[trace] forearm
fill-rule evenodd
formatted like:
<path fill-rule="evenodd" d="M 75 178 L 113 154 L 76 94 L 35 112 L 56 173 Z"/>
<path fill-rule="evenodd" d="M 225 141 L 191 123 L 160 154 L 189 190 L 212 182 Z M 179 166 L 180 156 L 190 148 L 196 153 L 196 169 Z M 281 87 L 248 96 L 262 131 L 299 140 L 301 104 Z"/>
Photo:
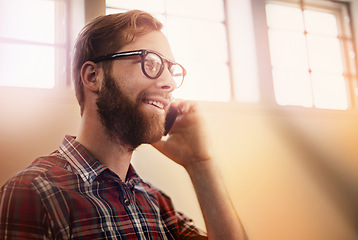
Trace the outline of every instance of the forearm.
<path fill-rule="evenodd" d="M 207 229 L 209 239 L 216 240 L 247 239 L 247 237 L 243 227 L 232 205 L 220 175 L 214 165 L 213 161 L 208 161 L 198 162 L 189 166 L 186 169 L 192 181 L 200 204 Z"/>
<path fill-rule="evenodd" d="M 190 176 L 193 184 L 202 210 L 208 233 L 209 239 L 214 240 L 236 240 L 247 239 L 245 232 L 226 192 L 224 185 L 212 160 L 213 155 L 210 137 L 197 104 L 189 101 L 180 100 L 172 103 L 172 106 L 179 110 L 179 114 L 167 139 L 151 144 L 166 156 L 184 167 Z"/>

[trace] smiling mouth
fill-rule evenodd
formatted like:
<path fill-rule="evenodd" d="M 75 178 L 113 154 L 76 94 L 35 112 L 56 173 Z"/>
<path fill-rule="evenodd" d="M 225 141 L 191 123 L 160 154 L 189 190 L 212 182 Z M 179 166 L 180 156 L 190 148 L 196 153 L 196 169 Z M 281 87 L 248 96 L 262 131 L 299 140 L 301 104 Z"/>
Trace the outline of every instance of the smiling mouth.
<path fill-rule="evenodd" d="M 145 103 L 152 105 L 160 109 L 164 109 L 164 104 L 160 102 L 152 100 L 144 100 Z"/>

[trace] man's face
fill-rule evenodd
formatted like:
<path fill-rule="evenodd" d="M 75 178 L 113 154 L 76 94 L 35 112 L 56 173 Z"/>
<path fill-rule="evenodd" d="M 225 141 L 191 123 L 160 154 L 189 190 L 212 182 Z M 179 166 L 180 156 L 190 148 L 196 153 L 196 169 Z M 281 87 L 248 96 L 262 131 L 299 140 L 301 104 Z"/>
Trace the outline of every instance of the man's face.
<path fill-rule="evenodd" d="M 104 125 L 111 140 L 119 144 L 129 145 L 134 149 L 143 143 L 151 143 L 160 140 L 164 131 L 165 116 L 172 98 L 171 94 L 176 87 L 169 72 L 166 67 L 159 79 L 149 79 L 143 74 L 139 56 L 118 59 L 112 61 L 112 68 L 110 72 L 104 72 L 104 81 L 100 90 L 97 101 L 98 111 L 101 120 Z M 146 49 L 155 51 L 170 59 L 173 59 L 169 45 L 166 39 L 162 33 L 155 31 L 135 38 L 134 41 L 124 47 L 119 51 L 128 51 L 142 49 Z"/>

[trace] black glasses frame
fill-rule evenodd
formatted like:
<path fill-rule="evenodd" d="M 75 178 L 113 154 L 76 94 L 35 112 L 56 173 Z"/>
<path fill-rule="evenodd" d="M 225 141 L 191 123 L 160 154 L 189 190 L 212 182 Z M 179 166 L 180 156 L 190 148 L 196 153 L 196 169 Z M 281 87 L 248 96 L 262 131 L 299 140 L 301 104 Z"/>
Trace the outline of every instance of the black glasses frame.
<path fill-rule="evenodd" d="M 177 87 L 178 88 L 183 84 L 184 78 L 187 73 L 186 69 L 181 65 L 166 58 L 160 54 L 154 51 L 142 49 L 140 50 L 129 51 L 110 54 L 98 57 L 92 60 L 92 62 L 97 63 L 107 60 L 114 60 L 114 59 L 122 57 L 126 57 L 138 55 L 141 57 L 141 66 L 143 74 L 147 77 L 151 79 L 157 79 L 163 73 L 164 69 L 164 63 L 167 63 L 169 71 L 171 72 L 170 70 L 173 65 L 177 65 L 182 68 L 183 72 L 183 74 L 182 79 L 180 83 Z M 161 60 L 161 64 L 160 68 L 158 72 L 155 76 L 152 76 L 147 73 L 145 69 L 145 63 L 144 65 L 145 57 L 150 53 L 157 55 Z M 179 77 L 177 76 L 176 76 L 171 73 L 173 77 Z"/>

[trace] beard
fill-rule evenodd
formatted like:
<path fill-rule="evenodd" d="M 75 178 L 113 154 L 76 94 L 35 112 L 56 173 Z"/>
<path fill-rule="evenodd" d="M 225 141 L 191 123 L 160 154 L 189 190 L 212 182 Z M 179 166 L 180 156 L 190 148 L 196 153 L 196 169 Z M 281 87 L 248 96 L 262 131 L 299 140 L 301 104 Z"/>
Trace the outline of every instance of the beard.
<path fill-rule="evenodd" d="M 96 102 L 100 119 L 107 132 L 107 135 L 111 141 L 121 146 L 130 146 L 132 151 L 133 150 L 143 143 L 152 143 L 160 140 L 164 133 L 164 118 L 153 113 L 147 113 L 140 110 L 140 105 L 146 94 L 143 92 L 139 94 L 135 102 L 131 101 L 129 97 L 122 91 L 120 89 L 118 85 L 109 73 L 105 71 L 104 78 L 104 84 L 98 94 L 97 102 Z"/>

